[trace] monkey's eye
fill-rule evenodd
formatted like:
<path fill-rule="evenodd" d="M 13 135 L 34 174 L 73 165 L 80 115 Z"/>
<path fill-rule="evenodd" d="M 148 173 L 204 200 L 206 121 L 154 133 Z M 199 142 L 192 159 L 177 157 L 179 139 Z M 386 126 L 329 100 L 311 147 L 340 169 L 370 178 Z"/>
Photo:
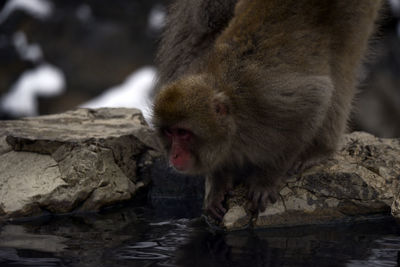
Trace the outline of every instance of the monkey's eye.
<path fill-rule="evenodd" d="M 167 128 L 163 130 L 163 132 L 167 137 L 171 137 L 173 135 L 173 131 L 172 133 L 171 129 Z"/>
<path fill-rule="evenodd" d="M 187 130 L 183 129 L 177 129 L 177 134 L 179 138 L 184 139 L 189 139 L 191 135 L 191 132 Z"/>

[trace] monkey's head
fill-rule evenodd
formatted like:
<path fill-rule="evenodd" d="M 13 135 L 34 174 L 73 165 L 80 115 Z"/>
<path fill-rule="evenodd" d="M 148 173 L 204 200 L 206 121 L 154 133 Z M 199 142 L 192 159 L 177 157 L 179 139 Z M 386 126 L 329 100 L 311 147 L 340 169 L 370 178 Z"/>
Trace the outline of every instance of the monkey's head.
<path fill-rule="evenodd" d="M 181 172 L 191 174 L 201 174 L 205 172 L 211 171 L 225 159 L 231 149 L 231 137 L 235 129 L 231 113 L 232 112 L 228 97 L 224 94 L 214 89 L 215 83 L 208 75 L 194 75 L 185 77 L 164 87 L 156 97 L 154 105 L 153 123 L 158 133 L 159 137 L 168 156 L 169 162 L 174 168 Z"/>

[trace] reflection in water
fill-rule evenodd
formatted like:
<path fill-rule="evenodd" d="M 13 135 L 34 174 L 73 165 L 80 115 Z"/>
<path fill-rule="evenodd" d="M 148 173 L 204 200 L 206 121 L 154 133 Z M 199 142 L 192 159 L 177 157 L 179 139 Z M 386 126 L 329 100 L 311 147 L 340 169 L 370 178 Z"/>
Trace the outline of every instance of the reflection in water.
<path fill-rule="evenodd" d="M 251 231 L 244 231 L 226 234 L 212 234 L 204 231 L 191 238 L 179 251 L 178 266 L 247 266 L 364 266 L 397 266 L 397 256 L 400 250 L 400 243 L 399 228 L 391 219 L 376 221 L 372 223 L 355 224 L 348 226 L 301 227 L 286 229 L 276 229 Z"/>
<path fill-rule="evenodd" d="M 42 267 L 53 266 L 64 266 L 61 260 L 53 257 L 51 255 L 44 253 L 38 253 L 26 251 L 26 255 L 23 250 L 19 250 L 12 248 L 0 248 L 0 266 L 4 267 L 13 266 L 38 266 Z"/>
<path fill-rule="evenodd" d="M 350 260 L 347 266 L 352 266 L 350 267 L 357 266 L 400 266 L 400 236 L 391 237 L 379 239 L 374 241 L 377 247 L 370 250 L 370 254 L 366 260 Z M 397 255 L 397 265 L 392 259 Z"/>
<path fill-rule="evenodd" d="M 119 248 L 115 249 L 113 252 L 113 258 L 125 261 L 128 260 L 141 260 L 138 265 L 146 263 L 144 260 L 149 260 L 147 264 L 156 263 L 162 266 L 176 266 L 174 260 L 177 250 L 187 242 L 194 229 L 190 224 L 190 220 L 186 219 L 179 219 L 177 220 L 173 220 L 154 223 L 149 223 L 151 229 L 148 233 L 143 233 L 143 238 L 149 241 L 141 242 L 128 242 Z M 131 266 L 132 262 L 127 261 L 125 264 L 127 266 Z M 124 266 L 122 262 L 119 262 L 120 266 Z"/>
<path fill-rule="evenodd" d="M 66 216 L 53 218 L 47 220 L 4 225 L 0 230 L 0 266 L 122 266 L 139 267 L 169 266 L 210 267 L 233 266 L 237 267 L 268 266 L 354 266 L 362 267 L 397 266 L 397 256 L 400 250 L 400 229 L 391 218 L 377 219 L 368 223 L 355 223 L 345 226 L 301 227 L 285 229 L 251 230 L 228 233 L 211 232 L 200 219 L 167 219 L 164 214 L 160 217 L 151 209 L 125 208 L 120 210 L 99 214 Z"/>
<path fill-rule="evenodd" d="M 21 249 L 32 249 L 37 251 L 52 252 L 58 252 L 63 251 L 66 247 L 65 242 L 68 240 L 65 238 L 52 235 L 36 234 L 31 234 L 26 231 L 25 227 L 18 225 L 7 225 L 2 228 L 0 235 L 0 247 L 11 247 Z"/>

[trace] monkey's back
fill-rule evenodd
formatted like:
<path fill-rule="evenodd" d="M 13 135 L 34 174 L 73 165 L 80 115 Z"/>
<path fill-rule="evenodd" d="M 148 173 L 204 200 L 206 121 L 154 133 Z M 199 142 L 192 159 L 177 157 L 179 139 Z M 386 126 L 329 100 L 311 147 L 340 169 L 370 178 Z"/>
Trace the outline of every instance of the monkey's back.
<path fill-rule="evenodd" d="M 228 57 L 236 57 L 242 60 L 254 60 L 268 68 L 274 69 L 280 67 L 294 71 L 326 74 L 330 74 L 332 68 L 337 68 L 337 62 L 342 70 L 345 65 L 347 71 L 353 71 L 358 65 L 366 49 L 368 39 L 374 28 L 374 23 L 381 1 L 375 0 L 350 1 L 346 0 L 305 0 L 301 1 L 291 0 L 257 0 L 240 0 L 237 5 L 234 16 L 229 25 L 216 41 L 215 46 L 216 53 L 220 53 Z"/>
<path fill-rule="evenodd" d="M 239 111 L 235 115 L 241 123 L 241 132 L 252 131 L 247 140 L 257 142 L 268 147 L 273 147 L 267 134 L 273 127 L 283 129 L 287 119 L 294 122 L 287 128 L 295 129 L 299 121 L 305 121 L 309 119 L 296 117 L 296 109 L 301 108 L 303 104 L 296 104 L 279 96 L 287 95 L 286 87 L 291 86 L 298 81 L 298 90 L 306 89 L 301 86 L 303 78 L 315 78 L 315 85 L 321 84 L 318 94 L 330 94 L 327 109 L 318 125 L 322 125 L 311 143 L 319 149 L 330 152 L 334 151 L 341 135 L 345 129 L 356 86 L 358 68 L 366 51 L 369 38 L 374 29 L 374 24 L 381 4 L 379 0 L 359 0 L 355 1 L 341 0 L 305 0 L 301 1 L 291 0 L 240 0 L 236 6 L 235 15 L 221 35 L 216 40 L 213 52 L 209 60 L 211 72 L 222 73 L 221 85 L 224 81 L 235 80 L 236 86 L 223 88 L 233 101 L 233 108 Z M 280 143 L 279 134 L 275 134 L 272 138 L 276 143 Z M 304 92 L 302 98 L 307 93 L 310 99 L 315 98 L 311 92 Z M 311 131 L 304 131 L 304 135 L 311 135 Z M 315 148 L 305 148 L 307 153 Z M 334 89 L 329 92 L 330 83 Z"/>

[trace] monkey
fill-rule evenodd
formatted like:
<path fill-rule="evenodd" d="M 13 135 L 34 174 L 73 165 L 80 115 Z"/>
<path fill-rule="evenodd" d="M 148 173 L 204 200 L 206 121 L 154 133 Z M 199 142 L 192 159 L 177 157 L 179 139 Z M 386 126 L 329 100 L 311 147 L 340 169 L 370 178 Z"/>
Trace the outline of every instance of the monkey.
<path fill-rule="evenodd" d="M 349 1 L 345 0 L 283 0 L 239 0 L 234 3 L 233 16 L 228 16 L 218 25 L 218 33 L 208 40 L 206 47 L 200 48 L 194 42 L 192 47 L 182 34 L 173 42 L 174 36 L 164 36 L 165 40 L 161 47 L 161 54 L 168 58 L 160 66 L 163 83 L 154 100 L 152 121 L 170 163 L 177 171 L 188 174 L 204 174 L 210 191 L 206 200 L 205 212 L 220 220 L 226 212 L 223 202 L 236 181 L 244 182 L 248 189 L 248 198 L 253 210 L 263 213 L 269 203 L 275 203 L 279 197 L 279 191 L 290 173 L 302 171 L 304 167 L 328 158 L 337 150 L 340 139 L 345 130 L 358 80 L 357 72 L 368 49 L 368 42 L 375 29 L 381 4 L 380 0 Z M 186 32 L 194 32 L 198 29 L 188 22 Z M 198 6 L 207 5 L 211 0 L 198 0 Z M 178 12 L 170 15 L 175 20 L 181 16 L 188 18 Z M 177 52 L 171 45 L 177 42 Z M 183 58 L 177 56 L 182 48 Z M 167 30 L 167 34 L 173 34 L 173 29 Z M 208 11 L 195 9 L 196 13 Z M 168 52 L 172 54 L 170 58 L 166 56 Z M 187 7 L 187 12 L 194 11 Z"/>

